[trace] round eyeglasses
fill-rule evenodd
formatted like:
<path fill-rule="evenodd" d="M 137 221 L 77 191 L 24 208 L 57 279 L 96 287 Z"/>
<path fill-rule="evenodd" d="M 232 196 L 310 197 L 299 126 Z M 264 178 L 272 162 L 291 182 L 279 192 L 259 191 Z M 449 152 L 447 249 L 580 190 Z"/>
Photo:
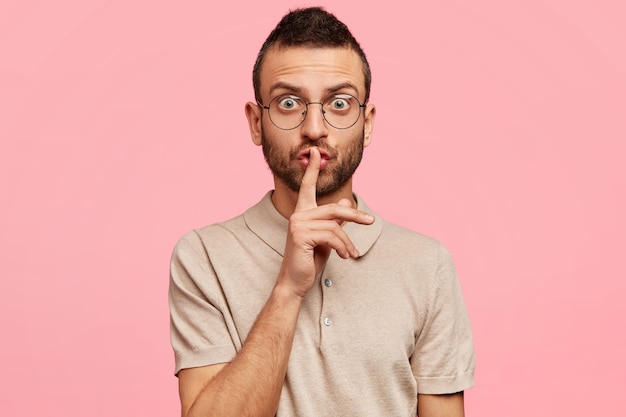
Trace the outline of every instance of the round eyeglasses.
<path fill-rule="evenodd" d="M 297 96 L 289 94 L 284 94 L 276 97 L 271 100 L 267 106 L 260 104 L 263 108 L 268 110 L 269 117 L 272 123 L 278 128 L 282 130 L 291 130 L 296 128 L 304 122 L 308 112 L 308 106 L 312 104 L 317 104 L 321 105 L 322 115 L 325 121 L 331 126 L 337 129 L 347 129 L 356 124 L 365 105 L 360 103 L 358 99 L 349 94 L 336 94 L 328 97 L 321 102 L 306 102 L 301 98 Z"/>

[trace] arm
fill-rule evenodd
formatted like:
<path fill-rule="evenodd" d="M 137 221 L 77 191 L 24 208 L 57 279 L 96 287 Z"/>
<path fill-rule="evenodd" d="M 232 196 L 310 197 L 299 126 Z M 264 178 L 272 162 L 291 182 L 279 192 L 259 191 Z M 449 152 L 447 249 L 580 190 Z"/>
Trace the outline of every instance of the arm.
<path fill-rule="evenodd" d="M 276 411 L 294 335 L 296 322 L 302 300 L 292 296 L 277 286 L 259 315 L 242 349 L 231 363 L 182 370 L 179 374 L 179 389 L 182 411 L 182 416 L 226 415 L 241 416 L 273 416 Z"/>
<path fill-rule="evenodd" d="M 459 392 L 452 394 L 434 395 L 418 394 L 418 417 L 464 417 L 464 399 L 463 392 Z"/>
<path fill-rule="evenodd" d="M 344 221 L 354 221 L 364 224 L 372 224 L 373 218 L 350 207 L 349 203 L 334 204 L 317 207 L 315 194 L 319 171 L 320 157 L 318 150 L 312 150 L 309 165 L 304 175 L 295 211 L 290 219 L 284 258 L 275 286 L 266 304 L 259 314 L 242 348 L 231 363 L 182 370 L 179 374 L 179 390 L 183 417 L 214 415 L 227 416 L 274 416 L 277 410 L 300 309 L 304 297 L 313 285 L 315 278 L 326 262 L 331 250 L 335 250 L 342 258 L 357 257 L 358 252 L 339 224 Z"/>
<path fill-rule="evenodd" d="M 474 376 L 475 361 L 471 329 L 465 303 L 450 253 L 441 245 L 438 250 L 436 271 L 433 277 L 428 306 L 425 315 L 425 322 L 417 342 L 411 363 L 421 394 L 418 394 L 418 409 L 420 417 L 464 416 L 464 400 L 463 391 L 474 385 Z"/>

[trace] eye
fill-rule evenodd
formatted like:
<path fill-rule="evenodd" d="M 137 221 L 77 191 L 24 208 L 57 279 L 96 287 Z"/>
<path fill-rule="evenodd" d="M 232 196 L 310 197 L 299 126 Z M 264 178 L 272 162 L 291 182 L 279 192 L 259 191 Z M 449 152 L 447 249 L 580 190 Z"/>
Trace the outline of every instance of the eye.
<path fill-rule="evenodd" d="M 352 96 L 346 95 L 337 95 L 330 98 L 328 102 L 330 109 L 334 111 L 340 111 L 349 109 L 352 101 Z"/>
<path fill-rule="evenodd" d="M 298 97 L 294 96 L 282 96 L 277 99 L 277 103 L 278 107 L 282 110 L 293 110 L 298 109 L 301 105 L 301 101 Z"/>

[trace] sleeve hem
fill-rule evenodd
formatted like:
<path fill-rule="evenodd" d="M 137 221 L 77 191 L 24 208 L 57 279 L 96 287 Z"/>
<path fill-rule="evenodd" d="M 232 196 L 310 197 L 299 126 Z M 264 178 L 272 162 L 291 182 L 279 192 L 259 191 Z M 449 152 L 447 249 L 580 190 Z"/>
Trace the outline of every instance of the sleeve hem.
<path fill-rule="evenodd" d="M 474 386 L 475 384 L 473 371 L 452 376 L 442 377 L 416 377 L 418 392 L 420 394 L 431 394 L 435 395 L 450 394 L 463 391 Z"/>
<path fill-rule="evenodd" d="M 209 348 L 198 350 L 182 352 L 175 352 L 175 370 L 174 374 L 177 376 L 180 370 L 185 369 L 211 365 L 221 363 L 227 363 L 232 361 L 236 354 L 235 348 L 231 345 L 226 345 L 222 346 L 216 346 Z"/>

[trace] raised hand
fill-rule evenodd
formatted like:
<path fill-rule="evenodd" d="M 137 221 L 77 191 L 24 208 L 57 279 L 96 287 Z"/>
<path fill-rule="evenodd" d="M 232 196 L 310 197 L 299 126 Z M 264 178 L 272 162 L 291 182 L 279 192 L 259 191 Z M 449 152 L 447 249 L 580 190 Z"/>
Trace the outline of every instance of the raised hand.
<path fill-rule="evenodd" d="M 319 150 L 314 147 L 310 149 L 309 163 L 303 177 L 295 210 L 290 218 L 284 258 L 277 284 L 284 284 L 300 297 L 304 297 L 312 286 L 316 276 L 324 266 L 330 254 L 331 250 L 335 250 L 339 256 L 345 259 L 350 257 L 355 258 L 359 256 L 358 251 L 341 226 L 343 222 L 348 221 L 364 224 L 371 224 L 375 220 L 371 215 L 353 208 L 349 200 L 343 199 L 337 203 L 318 206 L 316 199 L 316 186 L 319 174 L 321 158 Z"/>

